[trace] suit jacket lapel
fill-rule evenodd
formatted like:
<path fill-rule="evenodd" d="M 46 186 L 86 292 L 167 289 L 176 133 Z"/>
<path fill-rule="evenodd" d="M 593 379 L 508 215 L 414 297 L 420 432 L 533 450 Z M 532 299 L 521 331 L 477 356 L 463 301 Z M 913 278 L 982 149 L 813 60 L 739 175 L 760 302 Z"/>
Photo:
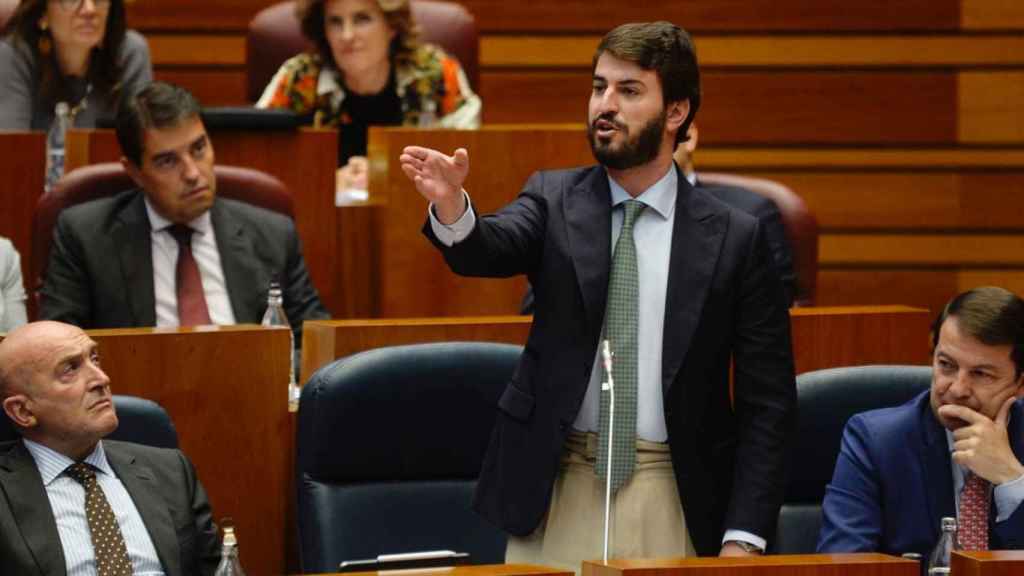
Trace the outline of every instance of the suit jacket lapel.
<path fill-rule="evenodd" d="M 918 411 L 919 427 L 922 436 L 920 440 L 925 448 L 920 453 L 922 476 L 918 479 L 922 484 L 921 489 L 927 492 L 929 497 L 930 529 L 937 536 L 940 530 L 942 517 L 956 517 L 951 455 L 945 431 L 932 412 L 928 394 L 924 394 Z"/>
<path fill-rule="evenodd" d="M 133 317 L 133 326 L 156 326 L 155 301 L 152 258 L 151 229 L 145 206 L 143 193 L 139 191 L 134 199 L 129 202 L 117 215 L 110 232 L 114 240 L 124 281 L 123 286 L 127 287 L 126 295 Z"/>
<path fill-rule="evenodd" d="M 31 455 L 20 441 L 10 451 L 0 457 L 0 491 L 5 495 L 17 525 L 42 574 L 46 576 L 66 576 L 66 563 L 56 523 L 39 472 Z"/>
<path fill-rule="evenodd" d="M 230 208 L 218 200 L 214 204 L 210 211 L 223 273 L 236 322 L 241 323 L 258 322 L 265 306 L 265 293 L 269 279 L 263 277 L 255 249 L 241 222 L 236 218 L 231 217 Z"/>
<path fill-rule="evenodd" d="M 105 443 L 104 446 L 108 461 L 132 499 L 146 527 L 167 576 L 178 576 L 182 574 L 180 563 L 180 551 L 173 521 L 164 501 L 159 496 L 161 487 L 157 485 L 155 478 L 151 470 L 137 461 L 134 457 L 122 452 L 110 443 Z"/>
<path fill-rule="evenodd" d="M 663 392 L 667 394 L 689 350 L 692 338 L 697 327 L 727 229 L 727 213 L 710 202 L 703 194 L 695 192 L 677 168 L 678 188 L 674 218 L 667 289 L 663 335 Z"/>
<path fill-rule="evenodd" d="M 611 228 L 611 193 L 605 170 L 601 168 L 594 168 L 564 196 L 564 212 L 566 216 L 569 248 L 583 300 L 590 334 L 601 330 L 606 302 L 610 264 Z"/>

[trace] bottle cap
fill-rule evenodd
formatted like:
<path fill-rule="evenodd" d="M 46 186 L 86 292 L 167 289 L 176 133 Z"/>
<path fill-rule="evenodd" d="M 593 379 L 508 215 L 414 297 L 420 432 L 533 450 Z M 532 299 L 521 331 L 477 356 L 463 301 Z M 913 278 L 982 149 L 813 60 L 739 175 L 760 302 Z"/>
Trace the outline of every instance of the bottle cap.
<path fill-rule="evenodd" d="M 956 518 L 952 517 L 943 517 L 941 520 L 941 529 L 944 531 L 957 531 L 957 522 Z"/>
<path fill-rule="evenodd" d="M 230 517 L 222 519 L 222 524 L 224 535 L 223 534 L 222 544 L 226 546 L 237 546 L 237 541 L 234 530 L 233 520 Z"/>

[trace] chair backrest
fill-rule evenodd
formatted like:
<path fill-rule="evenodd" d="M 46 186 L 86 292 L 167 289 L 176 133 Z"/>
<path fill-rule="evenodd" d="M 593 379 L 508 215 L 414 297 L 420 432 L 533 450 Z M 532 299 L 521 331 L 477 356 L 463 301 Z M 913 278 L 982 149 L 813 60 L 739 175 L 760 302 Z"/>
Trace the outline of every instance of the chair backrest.
<path fill-rule="evenodd" d="M 821 508 L 826 486 L 831 480 L 840 447 L 843 430 L 850 416 L 869 410 L 899 405 L 908 401 L 929 388 L 931 380 L 931 369 L 927 366 L 897 366 L 878 365 L 836 368 L 803 373 L 797 377 L 798 410 L 797 436 L 790 453 L 791 467 L 784 503 L 780 512 L 774 549 L 781 554 L 814 553 L 821 522 Z"/>
<path fill-rule="evenodd" d="M 506 538 L 502 532 L 470 511 L 471 499 L 495 418 L 497 401 L 512 376 L 522 349 L 508 344 L 451 342 L 381 348 L 343 358 L 318 370 L 303 388 L 299 411 L 296 456 L 300 553 L 303 572 L 334 572 L 343 560 L 374 558 L 380 554 L 446 549 L 470 553 L 472 563 L 503 563 Z"/>
<path fill-rule="evenodd" d="M 286 1 L 268 7 L 256 14 L 249 24 L 247 42 L 247 59 L 246 70 L 249 101 L 256 102 L 278 68 L 289 58 L 311 47 L 301 31 L 295 12 L 295 1 Z M 419 27 L 421 41 L 438 45 L 459 60 L 470 84 L 476 89 L 479 85 L 478 79 L 479 41 L 474 17 L 460 4 L 442 0 L 411 0 L 410 5 L 413 20 Z"/>
<path fill-rule="evenodd" d="M 178 439 L 176 430 L 167 412 L 158 404 L 151 400 L 132 396 L 114 395 L 113 398 L 119 422 L 118 428 L 108 436 L 109 439 L 131 442 L 164 448 L 178 448 Z M 4 414 L 0 419 L 0 442 L 17 439 L 18 435 L 9 419 Z"/>
<path fill-rule="evenodd" d="M 33 219 L 32 238 L 31 280 L 34 294 L 41 287 L 51 248 L 54 227 L 61 210 L 71 206 L 115 194 L 136 187 L 120 163 L 101 163 L 75 169 L 66 174 L 51 191 L 44 194 L 38 200 Z M 235 199 L 293 217 L 294 212 L 292 194 L 281 181 L 270 175 L 254 169 L 232 166 L 218 165 L 214 168 L 218 196 Z"/>
<path fill-rule="evenodd" d="M 699 172 L 701 181 L 706 184 L 739 187 L 747 189 L 773 201 L 781 214 L 788 242 L 792 251 L 794 271 L 796 275 L 796 291 L 793 305 L 802 306 L 810 306 L 814 304 L 818 266 L 818 225 L 815 217 L 806 204 L 797 194 L 785 185 L 768 179 L 730 174 L 707 172 Z"/>

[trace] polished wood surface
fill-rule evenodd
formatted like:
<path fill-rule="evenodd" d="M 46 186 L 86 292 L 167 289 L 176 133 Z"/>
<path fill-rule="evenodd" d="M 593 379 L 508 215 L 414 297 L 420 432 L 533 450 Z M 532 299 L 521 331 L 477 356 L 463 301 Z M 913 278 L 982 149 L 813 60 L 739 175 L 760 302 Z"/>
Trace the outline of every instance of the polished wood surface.
<path fill-rule="evenodd" d="M 790 310 L 796 373 L 834 367 L 874 364 L 927 364 L 929 360 L 928 332 L 930 317 L 927 310 L 903 306 L 796 308 Z M 494 316 L 490 317 L 466 317 L 308 321 L 304 324 L 302 378 L 303 383 L 319 368 L 337 359 L 362 351 L 386 346 L 443 341 L 490 341 L 524 345 L 533 319 L 529 316 Z"/>
<path fill-rule="evenodd" d="M 0 190 L 0 235 L 9 238 L 21 256 L 22 278 L 26 281 L 31 278 L 31 269 L 29 259 L 31 255 L 31 227 L 32 217 L 38 198 L 42 195 L 45 178 L 45 134 L 36 132 L 0 132 L 0 172 L 3 176 L 3 184 Z M 34 301 L 30 300 L 30 312 L 34 305 Z M 26 285 L 27 290 L 32 287 Z"/>
<path fill-rule="evenodd" d="M 335 234 L 331 232 L 336 228 L 338 215 L 334 208 L 335 171 L 337 156 L 337 133 L 332 130 L 315 130 L 302 129 L 291 131 L 211 131 L 210 135 L 216 151 L 216 160 L 219 164 L 244 166 L 266 172 L 278 178 L 288 187 L 294 198 L 296 226 L 303 243 L 303 251 L 310 274 L 324 304 L 333 312 L 342 307 L 342 288 L 336 261 Z M 67 169 L 99 162 L 118 161 L 122 155 L 113 130 L 74 130 L 69 133 Z"/>
<path fill-rule="evenodd" d="M 521 564 L 500 564 L 496 565 L 470 565 L 445 568 L 416 569 L 396 571 L 361 572 L 345 573 L 351 576 L 362 576 L 396 574 L 400 574 L 404 576 L 572 576 L 573 572 L 541 566 Z M 327 573 L 315 576 L 328 576 Z"/>
<path fill-rule="evenodd" d="M 776 555 L 735 558 L 702 558 L 609 560 L 607 564 L 595 561 L 584 561 L 582 576 L 670 576 L 674 575 L 699 576 L 730 576 L 734 575 L 771 576 L 918 576 L 920 568 L 917 561 L 873 553 L 852 554 Z"/>
<path fill-rule="evenodd" d="M 479 214 L 493 212 L 514 198 L 531 173 L 540 169 L 588 164 L 593 161 L 581 129 L 576 126 L 487 126 L 478 131 L 431 130 L 427 131 L 405 128 L 371 128 L 369 142 L 370 172 L 370 195 L 383 205 L 376 222 L 378 249 L 373 262 L 378 283 L 377 300 L 366 316 L 387 318 L 518 314 L 526 283 L 524 276 L 503 280 L 458 277 L 450 271 L 440 254 L 420 232 L 426 218 L 427 203 L 400 169 L 398 158 L 405 145 L 422 145 L 449 152 L 461 146 L 469 149 L 471 168 L 465 185 Z"/>
<path fill-rule="evenodd" d="M 951 574 L 958 576 L 1018 576 L 1024 573 L 1024 551 L 954 551 L 951 558 Z"/>
<path fill-rule="evenodd" d="M 303 336 L 302 382 L 306 382 L 317 369 L 335 360 L 359 352 L 389 346 L 430 342 L 465 341 L 501 342 L 521 345 L 525 344 L 532 318 L 528 316 L 497 316 L 493 317 L 466 317 L 362 320 L 322 320 L 304 322 Z"/>
<path fill-rule="evenodd" d="M 845 307 L 795 308 L 790 310 L 794 357 L 796 373 L 835 367 L 875 364 L 929 364 L 930 348 L 928 336 L 931 317 L 927 310 L 903 306 L 876 306 L 872 307 Z"/>
<path fill-rule="evenodd" d="M 288 516 L 293 498 L 293 423 L 287 408 L 287 389 L 290 349 L 289 333 L 284 329 L 241 325 L 221 328 L 92 330 L 87 333 L 99 343 L 104 369 L 111 378 L 113 393 L 145 397 L 160 403 L 169 413 L 177 429 L 180 447 L 194 462 L 199 478 L 207 490 L 216 520 L 233 517 L 240 542 L 241 561 L 250 576 L 265 576 L 286 573 L 286 545 L 292 531 Z"/>

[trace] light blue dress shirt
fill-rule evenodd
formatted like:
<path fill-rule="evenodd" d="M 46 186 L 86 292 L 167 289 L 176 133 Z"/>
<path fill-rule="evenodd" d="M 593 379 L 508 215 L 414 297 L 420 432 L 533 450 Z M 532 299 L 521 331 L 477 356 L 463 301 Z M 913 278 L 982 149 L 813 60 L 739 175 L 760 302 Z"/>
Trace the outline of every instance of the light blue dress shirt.
<path fill-rule="evenodd" d="M 97 576 L 93 547 L 85 511 L 85 489 L 81 484 L 63 472 L 76 461 L 41 444 L 24 439 L 24 444 L 34 459 L 41 476 L 57 526 L 66 564 L 67 576 Z M 164 572 L 149 534 L 131 497 L 108 463 L 101 441 L 84 461 L 96 468 L 96 478 L 115 515 L 126 545 L 135 576 L 163 576 Z"/>

